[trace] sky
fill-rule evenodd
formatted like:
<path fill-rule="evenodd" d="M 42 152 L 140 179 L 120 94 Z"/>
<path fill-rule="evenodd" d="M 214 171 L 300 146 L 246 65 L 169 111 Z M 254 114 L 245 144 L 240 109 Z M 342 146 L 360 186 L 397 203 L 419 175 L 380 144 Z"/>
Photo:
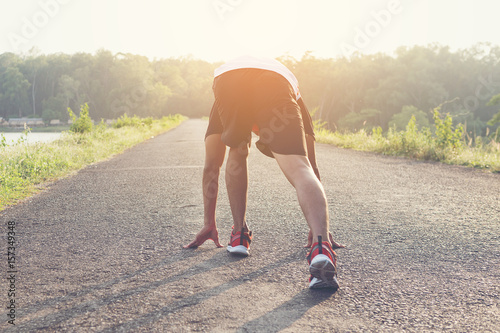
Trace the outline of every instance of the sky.
<path fill-rule="evenodd" d="M 425 46 L 435 43 L 450 47 L 453 51 L 470 47 L 480 42 L 487 42 L 500 46 L 500 24 L 498 19 L 500 4 L 498 0 L 258 0 L 26 0 L 20 1 L 0 0 L 0 53 L 9 52 L 25 54 L 34 47 L 42 54 L 62 53 L 73 54 L 79 52 L 95 53 L 98 49 L 107 49 L 114 53 L 130 53 L 144 55 L 152 59 L 190 56 L 212 62 L 225 61 L 238 56 L 248 54 L 271 57 L 290 56 L 300 59 L 307 51 L 318 58 L 334 58 L 351 55 L 355 52 L 370 54 L 381 52 L 391 55 L 401 46 L 411 47 L 417 45 Z"/>

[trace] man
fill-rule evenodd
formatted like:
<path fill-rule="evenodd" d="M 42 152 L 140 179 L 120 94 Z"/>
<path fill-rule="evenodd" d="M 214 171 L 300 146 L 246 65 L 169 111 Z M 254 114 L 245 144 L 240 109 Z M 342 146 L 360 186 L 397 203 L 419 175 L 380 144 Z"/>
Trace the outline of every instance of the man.
<path fill-rule="evenodd" d="M 251 57 L 247 56 L 235 59 L 216 69 L 213 87 L 215 100 L 210 116 L 209 124 L 205 138 L 206 152 L 205 166 L 203 174 L 203 188 L 205 212 L 204 226 L 194 241 L 184 247 L 194 247 L 200 245 L 207 239 L 211 239 L 220 247 L 215 220 L 215 211 L 218 189 L 218 178 L 228 145 L 229 151 L 226 167 L 226 185 L 234 223 L 228 248 L 229 253 L 248 256 L 252 235 L 246 223 L 246 212 L 248 181 L 247 160 L 252 131 L 258 134 L 260 138 L 256 145 L 263 154 L 275 158 L 284 174 L 296 190 L 299 202 L 310 229 L 309 245 L 313 245 L 307 258 L 311 274 L 309 288 L 339 288 L 336 276 L 336 255 L 331 246 L 343 247 L 334 242 L 328 230 L 329 226 L 326 196 L 320 181 L 315 159 L 314 138 L 311 119 L 299 92 L 297 79 L 285 66 L 273 59 Z"/>

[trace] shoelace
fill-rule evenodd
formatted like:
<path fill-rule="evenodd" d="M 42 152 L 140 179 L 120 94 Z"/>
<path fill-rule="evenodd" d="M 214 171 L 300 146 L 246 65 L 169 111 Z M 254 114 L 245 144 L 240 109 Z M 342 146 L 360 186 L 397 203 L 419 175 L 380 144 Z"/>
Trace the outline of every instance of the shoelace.
<path fill-rule="evenodd" d="M 312 258 L 312 255 L 315 250 L 318 249 L 318 254 L 323 254 L 323 247 L 322 236 L 318 236 L 318 243 L 312 247 L 307 257 L 308 262 L 311 262 Z M 326 247 L 326 248 L 330 255 L 331 258 L 335 263 L 336 259 L 336 255 L 334 251 L 329 248 L 329 246 Z"/>

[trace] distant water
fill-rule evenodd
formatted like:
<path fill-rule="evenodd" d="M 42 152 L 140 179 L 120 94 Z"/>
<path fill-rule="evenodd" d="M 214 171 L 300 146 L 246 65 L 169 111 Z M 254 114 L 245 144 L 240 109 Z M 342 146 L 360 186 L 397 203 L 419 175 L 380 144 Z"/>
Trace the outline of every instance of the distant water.
<path fill-rule="evenodd" d="M 61 134 L 60 132 L 52 133 L 44 133 L 30 132 L 27 137 L 27 142 L 29 143 L 44 142 L 50 142 L 56 140 L 60 138 Z M 2 133 L 5 138 L 6 138 L 7 142 L 9 145 L 13 144 L 12 141 L 17 144 L 18 139 L 24 134 L 22 133 Z M 1 141 L 1 137 L 0 135 L 0 139 Z"/>

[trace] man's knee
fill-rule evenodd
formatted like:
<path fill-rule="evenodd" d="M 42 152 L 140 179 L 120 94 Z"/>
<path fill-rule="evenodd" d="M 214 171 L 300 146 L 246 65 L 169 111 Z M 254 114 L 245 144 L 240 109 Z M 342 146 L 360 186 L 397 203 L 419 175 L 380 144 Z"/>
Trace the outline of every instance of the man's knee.
<path fill-rule="evenodd" d="M 249 144 L 247 143 L 242 142 L 238 147 L 231 147 L 229 153 L 229 157 L 235 160 L 239 160 L 243 161 L 246 160 L 249 154 Z"/>
<path fill-rule="evenodd" d="M 219 174 L 220 176 L 220 171 L 221 167 L 216 164 L 211 164 L 205 163 L 204 169 L 203 170 L 203 174 L 207 176 L 212 177 L 218 178 Z"/>
<path fill-rule="evenodd" d="M 212 157 L 207 156 L 206 160 L 205 158 L 204 169 L 208 171 L 213 171 L 220 170 L 221 167 L 223 163 L 223 159 Z"/>
<path fill-rule="evenodd" d="M 243 147 L 233 148 L 230 149 L 226 165 L 226 176 L 239 176 L 243 174 L 246 169 L 248 155 L 249 153 L 248 146 Z"/>
<path fill-rule="evenodd" d="M 313 178 L 315 179 L 316 177 L 312 168 L 307 158 L 303 156 L 299 155 L 286 155 L 274 154 L 275 158 L 283 172 L 287 178 L 294 186 L 299 183 L 308 182 Z"/>

